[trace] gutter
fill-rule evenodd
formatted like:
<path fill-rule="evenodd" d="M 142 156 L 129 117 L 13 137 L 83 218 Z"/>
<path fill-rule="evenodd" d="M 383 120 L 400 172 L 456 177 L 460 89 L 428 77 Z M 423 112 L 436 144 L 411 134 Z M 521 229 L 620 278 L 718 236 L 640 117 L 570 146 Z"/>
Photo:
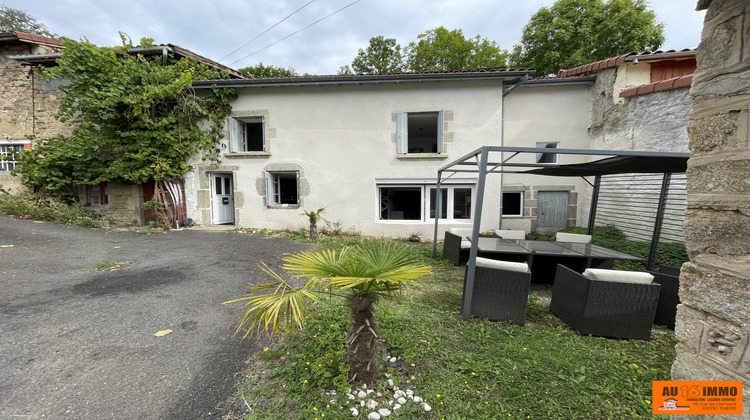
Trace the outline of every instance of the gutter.
<path fill-rule="evenodd" d="M 28 65 L 42 64 L 52 62 L 62 57 L 62 53 L 51 53 L 49 54 L 33 54 L 9 56 L 10 59 L 20 62 L 21 64 Z M 173 51 L 169 46 L 158 46 L 157 47 L 139 48 L 131 48 L 126 51 L 131 54 L 150 54 L 161 53 L 162 59 L 162 64 L 166 65 L 168 57 L 168 53 Z"/>

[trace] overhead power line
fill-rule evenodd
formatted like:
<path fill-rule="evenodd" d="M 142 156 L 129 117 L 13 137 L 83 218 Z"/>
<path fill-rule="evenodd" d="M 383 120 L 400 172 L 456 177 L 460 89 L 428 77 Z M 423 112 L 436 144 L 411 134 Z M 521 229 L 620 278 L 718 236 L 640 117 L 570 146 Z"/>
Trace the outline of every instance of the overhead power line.
<path fill-rule="evenodd" d="M 250 40 L 241 46 L 231 52 L 218 61 L 220 62 L 232 55 L 255 40 L 283 22 L 316 0 L 310 0 L 310 1 L 293 12 L 255 37 Z"/>
<path fill-rule="evenodd" d="M 276 41 L 268 45 L 229 64 L 230 67 L 236 63 L 254 55 L 282 41 L 287 39 L 296 34 L 338 13 L 344 10 L 361 1 L 362 0 L 356 0 L 351 3 L 322 18 Z"/>

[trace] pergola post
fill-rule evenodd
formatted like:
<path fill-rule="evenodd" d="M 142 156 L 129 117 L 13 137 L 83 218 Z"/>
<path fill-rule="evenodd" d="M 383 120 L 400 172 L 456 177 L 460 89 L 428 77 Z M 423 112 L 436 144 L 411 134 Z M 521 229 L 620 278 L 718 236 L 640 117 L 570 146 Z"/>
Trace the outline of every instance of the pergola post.
<path fill-rule="evenodd" d="M 478 163 L 479 167 L 479 172 L 477 184 L 477 197 L 475 203 L 475 207 L 472 231 L 471 245 L 465 281 L 462 317 L 464 321 L 468 321 L 471 313 L 471 304 L 473 295 L 474 277 L 476 265 L 476 259 L 478 251 L 478 243 L 480 231 L 481 219 L 486 180 L 487 168 L 489 156 L 489 151 L 486 146 L 481 149 L 481 157 Z"/>
<path fill-rule="evenodd" d="M 438 171 L 438 174 L 436 188 L 436 210 L 433 241 L 433 250 L 432 257 L 433 259 L 437 258 L 437 250 L 438 234 L 439 220 L 441 216 L 441 195 L 442 171 Z"/>
<path fill-rule="evenodd" d="M 655 218 L 650 250 L 646 268 L 648 271 L 653 271 L 655 267 L 656 258 L 664 217 L 668 192 L 671 179 L 671 173 L 664 173 L 663 177 L 660 195 Z"/>
<path fill-rule="evenodd" d="M 587 235 L 593 235 L 594 228 L 597 208 L 598 204 L 600 187 L 601 183 L 601 175 L 597 175 L 594 182 L 590 208 L 589 219 L 587 229 Z"/>

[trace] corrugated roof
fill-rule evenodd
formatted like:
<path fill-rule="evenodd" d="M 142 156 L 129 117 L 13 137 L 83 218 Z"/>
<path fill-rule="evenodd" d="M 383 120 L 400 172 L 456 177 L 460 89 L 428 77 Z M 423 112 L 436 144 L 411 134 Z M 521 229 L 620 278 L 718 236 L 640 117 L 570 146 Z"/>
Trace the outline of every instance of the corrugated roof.
<path fill-rule="evenodd" d="M 656 60 L 671 59 L 685 57 L 694 57 L 696 53 L 696 49 L 685 49 L 681 50 L 676 50 L 645 52 L 632 52 L 586 64 L 570 69 L 562 70 L 558 71 L 558 77 L 566 77 L 586 75 L 609 68 L 615 67 L 628 61 L 632 61 L 636 59 L 645 61 L 652 60 Z"/>

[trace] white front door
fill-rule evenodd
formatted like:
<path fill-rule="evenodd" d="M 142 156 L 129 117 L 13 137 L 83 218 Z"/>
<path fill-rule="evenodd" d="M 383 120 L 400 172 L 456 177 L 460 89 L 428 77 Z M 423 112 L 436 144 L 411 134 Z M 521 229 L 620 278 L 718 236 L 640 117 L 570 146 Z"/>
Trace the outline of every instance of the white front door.
<path fill-rule="evenodd" d="M 212 224 L 234 224 L 234 208 L 232 174 L 210 174 L 212 190 L 211 194 L 212 200 L 211 208 L 212 220 Z"/>

